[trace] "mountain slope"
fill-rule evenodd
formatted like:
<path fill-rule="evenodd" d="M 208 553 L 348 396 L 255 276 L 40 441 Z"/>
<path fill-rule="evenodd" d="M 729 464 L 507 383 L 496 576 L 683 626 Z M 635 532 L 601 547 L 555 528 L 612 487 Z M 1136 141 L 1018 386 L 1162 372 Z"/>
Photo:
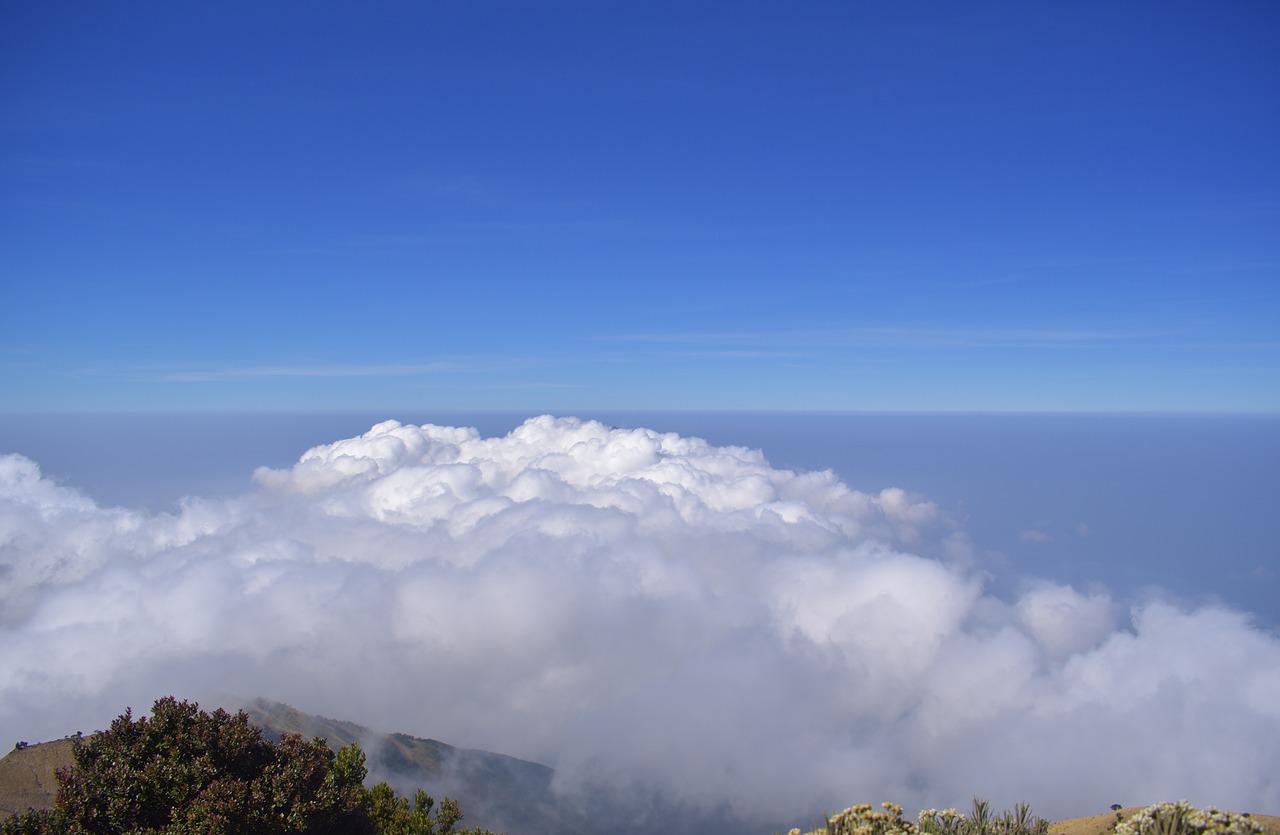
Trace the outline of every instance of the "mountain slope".
<path fill-rule="evenodd" d="M 30 809 L 48 809 L 53 807 L 56 798 L 57 786 L 55 773 L 57 769 L 70 767 L 73 763 L 72 756 L 74 741 L 68 738 L 55 741 L 17 747 L 0 760 L 0 820 Z"/>
<path fill-rule="evenodd" d="M 586 835 L 593 831 L 586 816 L 551 794 L 553 770 L 547 766 L 492 752 L 458 748 L 433 739 L 424 739 L 398 733 L 380 733 L 353 723 L 306 714 L 288 705 L 259 699 L 243 707 L 254 724 L 263 728 L 265 737 L 277 741 L 282 733 L 299 733 L 305 738 L 324 737 L 334 750 L 356 741 L 366 753 L 370 782 L 386 780 L 401 794 L 421 787 L 438 800 L 448 796 L 459 802 L 465 816 L 464 823 L 514 835 Z"/>

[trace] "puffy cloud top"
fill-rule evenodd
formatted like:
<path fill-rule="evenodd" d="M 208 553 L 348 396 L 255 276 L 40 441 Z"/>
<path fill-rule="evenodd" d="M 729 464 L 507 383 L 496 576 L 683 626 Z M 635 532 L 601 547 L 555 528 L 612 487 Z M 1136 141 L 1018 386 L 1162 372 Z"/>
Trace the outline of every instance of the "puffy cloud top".
<path fill-rule="evenodd" d="M 291 469 L 256 471 L 257 491 L 229 501 L 188 500 L 177 513 L 156 515 L 101 506 L 42 477 L 33 461 L 0 457 L 0 724 L 14 739 L 61 735 L 167 693 L 213 701 L 262 695 L 334 716 L 538 759 L 559 767 L 565 792 L 586 784 L 638 789 L 710 809 L 728 803 L 744 815 L 803 822 L 824 809 L 883 798 L 921 807 L 963 804 L 975 793 L 1004 804 L 1027 799 L 1041 814 L 1066 815 L 1180 796 L 1260 811 L 1280 809 L 1280 642 L 1228 609 L 1185 610 L 1157 602 L 1126 608 L 1100 590 L 1081 591 L 1044 580 L 1011 601 L 994 598 L 961 559 L 965 539 L 932 505 L 893 487 L 872 495 L 851 489 L 829 472 L 799 473 L 771 468 L 761 452 L 652 431 L 540 416 L 498 439 L 464 428 L 381 423 L 360 437 L 312 448 Z"/>

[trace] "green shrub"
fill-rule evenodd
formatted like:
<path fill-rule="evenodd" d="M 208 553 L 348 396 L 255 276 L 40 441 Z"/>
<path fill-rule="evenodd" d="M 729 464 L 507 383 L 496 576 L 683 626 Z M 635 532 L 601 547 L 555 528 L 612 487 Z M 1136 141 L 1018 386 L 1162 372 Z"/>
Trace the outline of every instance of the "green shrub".
<path fill-rule="evenodd" d="M 485 830 L 475 828 L 455 830 L 454 828 L 463 816 L 456 800 L 445 798 L 433 812 L 435 800 L 421 788 L 415 792 L 413 804 L 405 797 L 397 797 L 389 784 L 383 782 L 376 785 L 369 791 L 370 811 L 378 835 L 493 835 Z"/>
<path fill-rule="evenodd" d="M 59 771 L 56 809 L 30 812 L 0 822 L 0 835 L 288 835 L 465 835 L 484 835 L 480 830 L 454 831 L 463 816 L 456 802 L 447 798 L 433 811 L 434 799 L 419 790 L 411 807 L 385 783 L 365 789 L 365 755 L 355 743 L 333 753 L 321 737 L 307 743 L 297 734 L 284 734 L 279 744 L 265 740 L 243 711 L 233 715 L 219 709 L 207 714 L 195 704 L 166 697 L 155 702 L 151 718 L 134 719 L 128 709 L 105 732 L 76 743 L 73 768 Z"/>
<path fill-rule="evenodd" d="M 221 710 L 206 714 L 194 704 L 168 697 L 154 703 L 151 718 L 134 719 L 127 709 L 106 732 L 76 742 L 73 768 L 58 771 L 57 809 L 43 813 L 31 813 L 6 820 L 0 831 L 8 835 L 49 832 L 148 835 L 231 835 L 253 832 L 268 835 L 350 833 L 374 835 L 364 807 L 364 755 L 354 746 L 335 755 L 320 739 L 307 743 L 298 735 L 286 735 L 278 745 L 265 740 L 243 712 L 233 715 Z"/>

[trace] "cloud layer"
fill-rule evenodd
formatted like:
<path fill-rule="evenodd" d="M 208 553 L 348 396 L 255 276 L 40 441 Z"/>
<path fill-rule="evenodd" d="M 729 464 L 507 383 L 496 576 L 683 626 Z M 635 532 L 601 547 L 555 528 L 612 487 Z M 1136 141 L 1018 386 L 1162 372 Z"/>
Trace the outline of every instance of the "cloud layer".
<path fill-rule="evenodd" d="M 1240 613 L 1215 607 L 1189 611 L 1156 600 L 1126 607 L 1099 589 L 1086 592 L 1045 581 L 1006 601 L 984 592 L 983 577 L 968 567 L 966 539 L 933 505 L 893 488 L 872 495 L 851 489 L 830 474 L 773 470 L 760 452 L 673 435 L 542 416 L 497 439 L 462 428 L 381 423 L 362 436 L 311 449 L 289 470 L 257 470 L 257 490 L 232 500 L 187 500 L 175 515 L 104 507 L 41 476 L 37 464 L 18 455 L 0 457 L 0 732 L 29 741 L 103 726 L 127 705 L 143 709 L 164 693 L 216 702 L 264 695 L 332 716 L 555 764 L 565 791 L 614 789 L 710 810 L 730 806 L 751 820 L 808 822 L 823 809 L 890 798 L 911 808 L 964 804 L 976 793 L 1005 806 L 1024 799 L 1043 815 L 1066 816 L 1179 797 L 1257 812 L 1280 810 L 1280 642 Z"/>

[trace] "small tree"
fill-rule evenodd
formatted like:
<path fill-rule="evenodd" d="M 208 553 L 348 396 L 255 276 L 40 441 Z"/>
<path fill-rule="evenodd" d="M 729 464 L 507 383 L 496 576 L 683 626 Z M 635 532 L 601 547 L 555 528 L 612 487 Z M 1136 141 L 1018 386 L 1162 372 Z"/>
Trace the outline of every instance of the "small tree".
<path fill-rule="evenodd" d="M 379 835 L 483 835 L 486 831 L 478 829 L 454 830 L 455 826 L 463 817 L 456 801 L 446 797 L 432 815 L 435 800 L 422 789 L 416 790 L 412 806 L 407 798 L 395 796 L 393 789 L 383 781 L 370 790 L 371 815 Z"/>

